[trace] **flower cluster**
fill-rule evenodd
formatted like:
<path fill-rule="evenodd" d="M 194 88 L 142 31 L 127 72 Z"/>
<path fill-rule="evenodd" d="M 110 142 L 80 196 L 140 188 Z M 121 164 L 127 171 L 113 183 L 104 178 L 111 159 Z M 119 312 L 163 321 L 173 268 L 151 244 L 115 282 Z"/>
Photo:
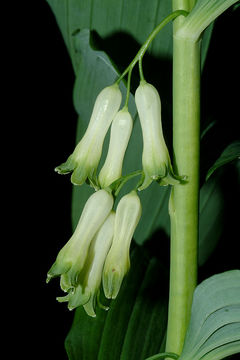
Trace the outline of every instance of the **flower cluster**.
<path fill-rule="evenodd" d="M 66 296 L 57 298 L 59 302 L 67 301 L 69 309 L 83 305 L 87 314 L 94 317 L 95 313 L 96 303 L 99 302 L 99 293 L 103 273 L 103 286 L 104 292 L 107 298 L 115 298 L 120 288 L 124 276 L 127 272 L 129 268 L 129 249 L 131 240 L 135 229 L 139 221 L 141 213 L 141 206 L 139 198 L 136 192 L 134 191 L 122 197 L 117 207 L 116 212 L 112 209 L 114 201 L 112 195 L 102 188 L 91 196 L 86 203 L 77 226 L 73 235 L 59 253 L 55 262 L 49 271 L 47 277 L 47 283 L 53 277 L 60 276 L 60 286 L 62 290 L 68 293 Z"/>
<path fill-rule="evenodd" d="M 135 189 L 121 198 L 115 210 L 113 210 L 116 193 L 115 183 L 121 182 L 123 161 L 133 127 L 133 120 L 126 106 L 119 110 L 122 98 L 121 92 L 117 84 L 107 87 L 101 91 L 96 100 L 87 129 L 83 137 L 65 163 L 57 167 L 56 171 L 61 174 L 72 172 L 71 180 L 74 185 L 81 185 L 87 180 L 96 190 L 86 202 L 77 226 L 71 238 L 60 251 L 47 276 L 47 282 L 53 277 L 60 276 L 60 287 L 67 295 L 56 299 L 61 302 L 68 302 L 69 310 L 82 305 L 89 316 L 95 316 L 96 303 L 102 306 L 99 302 L 99 292 L 102 285 L 106 298 L 112 299 L 116 298 L 121 286 L 122 281 L 130 266 L 129 251 L 132 238 L 141 215 L 141 204 L 136 190 L 142 190 L 149 186 L 154 179 L 161 185 L 176 184 L 180 179 L 173 174 L 169 153 L 163 137 L 161 119 L 161 104 L 159 95 L 156 89 L 145 81 L 141 81 L 136 91 L 135 98 L 143 135 L 142 178 L 140 185 Z M 111 125 L 109 147 L 105 162 L 97 176 L 97 171 L 102 152 L 103 141 Z"/>
<path fill-rule="evenodd" d="M 76 147 L 73 153 L 69 157 L 66 162 L 62 164 L 55 169 L 59 174 L 66 174 L 73 171 L 71 178 L 72 183 L 76 185 L 82 185 L 87 179 L 91 182 L 95 183 L 96 172 L 101 156 L 104 139 L 114 117 L 119 109 L 122 98 L 121 92 L 118 86 L 115 83 L 114 85 L 104 88 L 97 97 L 89 123 L 88 127 L 83 137 Z"/>

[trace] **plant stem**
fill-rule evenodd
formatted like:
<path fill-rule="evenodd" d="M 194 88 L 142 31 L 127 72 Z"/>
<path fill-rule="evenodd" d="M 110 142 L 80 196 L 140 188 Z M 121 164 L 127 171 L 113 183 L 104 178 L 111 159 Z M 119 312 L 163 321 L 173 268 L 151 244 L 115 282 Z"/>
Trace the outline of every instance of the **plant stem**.
<path fill-rule="evenodd" d="M 188 176 L 188 183 L 181 185 L 177 185 L 173 187 L 170 199 L 169 208 L 171 223 L 171 244 L 169 309 L 166 350 L 179 354 L 181 353 L 190 317 L 193 293 L 197 283 L 197 260 L 198 226 L 199 182 L 199 150 L 200 138 L 199 134 L 200 120 L 200 42 L 196 42 L 190 41 L 184 38 L 178 38 L 174 30 L 173 51 L 173 142 L 174 170 L 179 174 Z"/>
<path fill-rule="evenodd" d="M 169 23 L 170 21 L 174 19 L 180 15 L 187 16 L 188 14 L 189 13 L 184 10 L 176 10 L 161 21 L 157 26 L 150 34 L 132 61 L 129 65 L 124 71 L 121 75 L 116 82 L 116 84 L 119 84 L 120 82 L 130 70 L 132 70 L 135 65 L 139 60 L 140 62 L 140 74 L 143 79 L 141 80 L 144 80 L 142 69 L 142 65 L 141 61 L 145 53 L 153 40 L 163 27 Z"/>
<path fill-rule="evenodd" d="M 130 68 L 128 74 L 127 89 L 126 99 L 125 101 L 124 108 L 128 109 L 128 105 L 130 93 L 131 80 L 132 68 Z"/>

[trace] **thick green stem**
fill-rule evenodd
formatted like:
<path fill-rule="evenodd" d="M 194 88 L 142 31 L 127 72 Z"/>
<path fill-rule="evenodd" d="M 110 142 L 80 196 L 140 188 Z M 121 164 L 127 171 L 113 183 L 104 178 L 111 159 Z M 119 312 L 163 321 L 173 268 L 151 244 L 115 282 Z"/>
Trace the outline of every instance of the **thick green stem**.
<path fill-rule="evenodd" d="M 174 186 L 172 190 L 169 209 L 171 222 L 171 252 L 169 310 L 166 351 L 170 351 L 179 354 L 181 354 L 185 336 L 190 317 L 193 293 L 197 282 L 197 255 L 198 233 L 198 213 L 199 191 L 199 152 L 200 102 L 200 43 L 193 42 L 183 38 L 178 38 L 175 32 L 174 39 L 173 72 L 173 134 L 174 170 L 181 175 L 187 175 L 188 181 L 184 184 Z"/>

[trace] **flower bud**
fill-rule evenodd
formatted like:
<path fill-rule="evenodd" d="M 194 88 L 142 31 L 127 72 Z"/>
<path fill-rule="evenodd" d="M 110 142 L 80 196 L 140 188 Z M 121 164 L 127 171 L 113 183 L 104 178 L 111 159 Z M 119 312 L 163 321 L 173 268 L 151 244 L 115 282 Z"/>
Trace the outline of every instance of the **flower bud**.
<path fill-rule="evenodd" d="M 91 195 L 86 203 L 77 226 L 73 235 L 59 253 L 55 262 L 49 271 L 47 277 L 47 283 L 53 277 L 61 275 L 61 286 L 64 291 L 68 291 L 73 288 L 76 287 L 79 281 L 79 275 L 86 261 L 87 256 L 90 243 L 97 232 L 111 211 L 113 204 L 113 196 L 104 190 L 100 190 Z"/>
<path fill-rule="evenodd" d="M 70 310 L 82 305 L 89 316 L 95 317 L 96 316 L 95 312 L 96 304 L 99 294 L 103 268 L 106 257 L 112 243 L 114 228 L 115 213 L 111 211 L 107 218 L 95 236 L 91 243 L 89 250 L 87 259 L 85 264 L 79 277 L 79 284 L 74 292 L 70 292 L 67 296 L 58 298 L 58 301 L 62 302 L 64 301 L 68 301 L 68 306 Z"/>
<path fill-rule="evenodd" d="M 55 169 L 59 174 L 65 174 L 73 171 L 71 178 L 72 184 L 80 185 L 84 183 L 88 177 L 90 181 L 93 181 L 96 173 L 97 167 L 101 157 L 103 142 L 110 125 L 120 106 L 122 97 L 121 92 L 118 85 L 114 84 L 103 89 L 99 94 L 95 102 L 93 110 L 88 127 L 83 137 L 76 147 L 73 153 L 69 157 L 66 162 L 62 164 Z"/>
<path fill-rule="evenodd" d="M 116 213 L 113 242 L 105 262 L 103 274 L 103 287 L 106 298 L 116 298 L 121 286 L 122 281 L 130 266 L 129 251 L 132 237 L 140 219 L 141 213 L 141 205 L 140 200 L 136 192 L 133 191 L 122 197 L 117 207 Z"/>
<path fill-rule="evenodd" d="M 143 146 L 142 163 L 144 175 L 144 183 L 138 188 L 141 190 L 149 186 L 153 180 L 157 180 L 162 185 L 175 184 L 179 183 L 180 177 L 176 177 L 173 173 L 169 154 L 163 135 L 161 119 L 161 103 L 159 94 L 155 87 L 145 81 L 141 81 L 141 82 L 135 93 L 135 99 L 141 125 L 143 137 Z"/>
<path fill-rule="evenodd" d="M 130 114 L 126 109 L 123 109 L 117 113 L 112 123 L 111 127 L 111 131 L 109 147 L 106 159 L 104 164 L 100 172 L 98 179 L 101 187 L 104 188 L 108 186 L 116 180 L 121 177 L 122 171 L 122 166 L 124 157 L 132 130 L 133 124 L 132 118 Z"/>

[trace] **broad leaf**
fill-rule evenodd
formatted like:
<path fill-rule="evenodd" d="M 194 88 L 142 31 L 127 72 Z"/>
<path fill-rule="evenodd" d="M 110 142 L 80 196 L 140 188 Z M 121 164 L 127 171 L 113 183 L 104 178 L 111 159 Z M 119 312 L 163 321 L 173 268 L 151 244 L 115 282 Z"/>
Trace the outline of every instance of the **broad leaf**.
<path fill-rule="evenodd" d="M 218 173 L 206 182 L 203 185 L 200 191 L 200 204 L 199 209 L 200 213 L 199 222 L 199 240 L 198 259 L 199 265 L 203 265 L 211 254 L 215 248 L 222 234 L 223 229 L 224 207 L 224 198 L 222 188 L 222 173 Z"/>
<path fill-rule="evenodd" d="M 214 164 L 208 171 L 206 178 L 208 180 L 211 175 L 220 167 L 236 159 L 240 159 L 240 141 L 235 141 L 226 148 L 219 157 Z"/>
<path fill-rule="evenodd" d="M 164 17 L 171 13 L 171 2 L 155 0 L 147 1 L 128 1 L 96 0 L 93 2 L 86 0 L 61 0 L 47 0 L 51 7 L 56 17 L 57 21 L 62 33 L 73 63 L 74 68 L 76 71 L 79 55 L 74 53 L 74 45 L 72 36 L 78 30 L 88 28 L 97 32 L 102 39 L 107 38 L 122 32 L 129 35 L 125 36 L 125 40 L 129 42 L 129 37 L 133 37 L 138 44 L 142 44 L 146 39 L 149 34 Z M 171 47 L 172 41 L 172 32 L 171 25 L 163 29 L 159 35 L 157 40 L 152 45 L 150 51 L 154 56 L 162 56 L 171 58 L 172 51 Z M 119 38 L 122 48 L 118 49 L 123 52 L 125 51 L 124 45 Z M 132 60 L 129 57 L 129 62 Z"/>
<path fill-rule="evenodd" d="M 227 9 L 239 0 L 198 0 L 195 5 L 191 12 L 184 20 L 182 24 L 177 33 L 178 36 L 188 38 L 195 41 L 199 38 L 201 34 L 211 23 L 213 21 Z"/>
<path fill-rule="evenodd" d="M 191 318 L 184 345 L 183 351 L 179 359 L 190 360 L 190 359 L 199 360 L 209 359 L 214 360 L 221 359 L 228 355 L 240 352 L 240 270 L 234 270 L 212 276 L 203 282 L 195 289 L 192 307 Z"/>
<path fill-rule="evenodd" d="M 143 1 L 127 1 L 122 0 L 115 2 L 111 0 L 96 0 L 93 2 L 86 0 L 46 0 L 51 7 L 63 36 L 66 46 L 70 55 L 75 73 L 77 73 L 79 60 L 81 59 L 80 53 L 75 53 L 74 36 L 75 32 L 86 28 L 96 31 L 101 38 L 109 42 L 111 46 L 109 48 L 110 52 L 109 55 L 113 57 L 112 51 L 117 48 L 118 65 L 122 65 L 118 62 L 124 57 L 128 58 L 129 63 L 131 60 L 126 53 L 120 57 L 120 52 L 125 53 L 127 48 L 132 57 L 136 54 L 129 49 L 134 45 L 135 51 L 139 50 L 138 49 L 132 39 L 141 46 L 151 32 L 164 17 L 170 14 L 172 10 L 172 6 L 170 1 L 157 0 Z M 160 32 L 148 51 L 152 56 L 164 59 L 172 60 L 172 28 L 169 24 Z M 212 32 L 212 26 L 205 31 L 203 35 L 201 61 L 203 66 L 206 56 Z M 118 40 L 119 44 L 115 44 Z"/>
<path fill-rule="evenodd" d="M 65 345 L 70 360 L 96 360 L 127 359 L 126 354 L 131 353 L 131 360 L 140 360 L 157 352 L 162 349 L 161 344 L 163 344 L 166 329 L 167 313 L 167 280 L 165 272 L 156 258 L 149 258 L 142 249 L 137 246 L 132 252 L 131 261 L 131 269 L 123 284 L 117 299 L 112 301 L 108 312 L 98 308 L 96 318 L 89 318 L 81 307 L 77 309 L 72 327 L 66 339 Z M 161 287 L 159 287 L 159 276 L 161 279 Z"/>

